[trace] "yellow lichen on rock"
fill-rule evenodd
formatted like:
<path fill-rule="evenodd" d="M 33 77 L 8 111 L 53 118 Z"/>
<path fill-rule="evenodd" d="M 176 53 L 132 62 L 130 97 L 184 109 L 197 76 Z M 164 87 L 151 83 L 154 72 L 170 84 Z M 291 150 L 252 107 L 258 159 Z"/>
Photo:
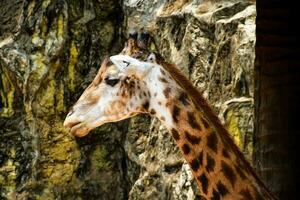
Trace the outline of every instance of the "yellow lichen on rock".
<path fill-rule="evenodd" d="M 66 130 L 63 126 L 59 118 L 57 118 L 52 121 L 51 125 L 47 124 L 50 122 L 42 121 L 38 125 L 43 128 L 40 130 L 43 134 L 40 139 L 40 140 L 44 147 L 41 151 L 41 160 L 40 158 L 41 174 L 43 179 L 47 180 L 47 183 L 55 187 L 68 184 L 73 178 L 74 172 L 78 165 L 80 154 L 79 150 L 77 148 L 76 143 L 68 134 Z M 48 162 L 43 162 L 45 158 Z"/>
<path fill-rule="evenodd" d="M 54 114 L 54 98 L 56 90 L 56 84 L 54 80 L 50 80 L 47 84 L 47 88 L 44 90 L 43 91 L 43 95 L 41 95 L 41 99 L 39 101 L 40 108 L 43 109 L 44 112 L 48 114 L 46 115 L 53 114 Z"/>
<path fill-rule="evenodd" d="M 41 24 L 36 24 L 34 30 L 31 40 L 32 43 L 37 47 L 42 47 L 44 45 L 44 41 L 43 37 L 45 36 L 45 33 L 47 29 L 47 24 L 45 20 L 47 20 L 43 15 L 41 22 Z M 42 32 L 45 31 L 44 33 Z"/>
<path fill-rule="evenodd" d="M 57 37 L 58 39 L 62 39 L 63 38 L 64 28 L 64 18 L 62 14 L 60 14 L 57 21 Z"/>
<path fill-rule="evenodd" d="M 50 176 L 50 181 L 55 185 L 66 185 L 72 178 L 74 171 L 74 166 L 70 164 L 66 163 L 64 164 L 57 164 L 54 169 L 54 173 Z"/>
<path fill-rule="evenodd" d="M 39 52 L 38 53 L 31 55 L 32 65 L 32 71 L 30 75 L 30 79 L 34 81 L 38 81 L 42 79 L 42 78 L 47 72 L 47 67 L 45 63 L 45 59 L 44 55 Z"/>
<path fill-rule="evenodd" d="M 37 3 L 33 0 L 34 1 L 30 1 L 30 3 L 28 5 L 28 10 L 27 8 L 28 16 L 30 16 L 31 17 L 35 6 L 36 4 Z"/>
<path fill-rule="evenodd" d="M 5 72 L 3 73 L 1 73 L 1 84 L 3 88 L 0 91 L 1 102 L 5 105 L 4 106 L 0 111 L 0 116 L 3 117 L 11 117 L 14 113 L 13 105 L 15 89 L 13 84 L 6 74 Z"/>
<path fill-rule="evenodd" d="M 40 44 L 41 38 L 40 40 L 39 33 L 38 31 L 34 31 L 34 32 L 31 39 L 32 43 L 36 45 Z"/>
<path fill-rule="evenodd" d="M 46 17 L 44 15 L 42 18 L 41 25 L 42 37 L 45 38 L 46 36 L 46 32 L 47 34 L 48 27 L 47 22 L 48 24 L 47 20 L 48 21 Z"/>
<path fill-rule="evenodd" d="M 65 111 L 64 100 L 64 86 L 62 82 L 63 81 L 61 81 L 58 88 L 57 89 L 55 99 L 56 97 L 56 110 L 58 113 L 63 112 Z"/>
<path fill-rule="evenodd" d="M 16 171 L 16 166 L 13 160 L 14 159 L 16 155 L 15 149 L 16 148 L 12 147 L 9 154 L 10 158 L 1 166 L 0 171 L 0 188 L 1 188 L 5 189 L 8 193 L 13 192 L 15 191 L 16 187 L 16 180 L 17 176 Z M 5 176 L 2 176 L 3 175 Z"/>
<path fill-rule="evenodd" d="M 53 190 L 51 190 L 48 188 L 44 188 L 40 193 L 40 194 L 35 196 L 35 199 L 38 200 L 51 200 L 55 199 L 55 193 L 54 195 Z"/>
<path fill-rule="evenodd" d="M 60 66 L 60 64 L 57 60 L 57 62 L 51 63 L 48 65 L 49 69 L 47 76 L 48 77 L 44 80 L 43 87 L 37 95 L 36 102 L 38 108 L 37 109 L 39 113 L 43 114 L 51 115 L 55 113 L 55 111 L 63 111 L 64 107 L 63 100 L 63 87 L 61 81 L 59 87 L 58 87 L 55 79 L 55 75 L 57 71 Z"/>
<path fill-rule="evenodd" d="M 42 3 L 42 8 L 46 9 L 49 5 L 51 2 L 51 0 L 44 0 Z"/>
<path fill-rule="evenodd" d="M 108 153 L 104 146 L 98 145 L 91 154 L 90 157 L 92 168 L 97 169 L 105 169 L 109 167 L 110 166 L 110 162 L 105 158 L 108 156 Z"/>
<path fill-rule="evenodd" d="M 71 91 L 74 91 L 75 87 L 75 67 L 77 63 L 78 55 L 78 51 L 74 41 L 72 41 L 71 44 L 70 51 L 70 55 L 68 69 L 68 86 Z"/>
<path fill-rule="evenodd" d="M 74 156 L 72 155 L 68 155 L 73 152 L 72 151 L 74 147 L 74 144 L 70 141 L 64 141 L 58 140 L 60 141 L 55 144 L 53 144 L 51 150 L 50 148 L 48 152 L 49 154 L 49 158 L 55 162 L 59 162 L 67 160 L 70 156 Z"/>
<path fill-rule="evenodd" d="M 233 137 L 234 141 L 240 149 L 243 149 L 243 144 L 242 137 L 239 126 L 238 119 L 235 115 L 233 111 L 229 110 L 226 116 L 226 123 L 225 125 L 231 136 Z"/>

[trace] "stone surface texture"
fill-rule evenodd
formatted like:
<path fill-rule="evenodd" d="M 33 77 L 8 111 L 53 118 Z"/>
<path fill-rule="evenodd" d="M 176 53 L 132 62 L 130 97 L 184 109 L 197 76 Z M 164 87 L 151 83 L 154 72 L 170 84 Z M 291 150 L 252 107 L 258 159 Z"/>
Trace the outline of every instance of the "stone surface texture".
<path fill-rule="evenodd" d="M 20 0 L 14 1 L 5 0 L 0 2 L 0 165 L 0 199 L 130 199 L 134 200 L 151 199 L 175 199 L 186 200 L 199 199 L 201 195 L 198 191 L 190 170 L 165 127 L 156 119 L 143 115 L 117 123 L 107 124 L 94 130 L 85 138 L 72 138 L 62 124 L 68 110 L 95 76 L 104 55 L 117 53 L 121 50 L 128 30 L 145 28 L 153 34 L 152 48 L 160 53 L 169 61 L 177 65 L 203 93 L 248 159 L 251 161 L 253 125 L 253 79 L 256 11 L 254 2 L 239 0 L 210 1 L 206 0 L 126 0 L 122 1 L 98 0 L 76 1 L 61 0 L 25 1 Z"/>

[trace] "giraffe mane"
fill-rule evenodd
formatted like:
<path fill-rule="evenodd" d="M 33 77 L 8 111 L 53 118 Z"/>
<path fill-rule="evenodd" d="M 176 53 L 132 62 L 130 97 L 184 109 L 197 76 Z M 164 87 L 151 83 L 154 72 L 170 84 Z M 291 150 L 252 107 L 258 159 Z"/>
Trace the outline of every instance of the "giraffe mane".
<path fill-rule="evenodd" d="M 156 62 L 166 70 L 172 77 L 185 91 L 191 99 L 196 107 L 206 118 L 213 126 L 222 139 L 224 143 L 232 147 L 233 152 L 241 159 L 244 165 L 247 169 L 253 176 L 259 184 L 263 187 L 270 197 L 277 199 L 270 191 L 263 182 L 257 175 L 256 173 L 237 146 L 234 142 L 229 133 L 222 124 L 221 122 L 210 106 L 204 98 L 202 94 L 180 70 L 173 64 L 166 62 L 160 54 L 156 53 Z"/>

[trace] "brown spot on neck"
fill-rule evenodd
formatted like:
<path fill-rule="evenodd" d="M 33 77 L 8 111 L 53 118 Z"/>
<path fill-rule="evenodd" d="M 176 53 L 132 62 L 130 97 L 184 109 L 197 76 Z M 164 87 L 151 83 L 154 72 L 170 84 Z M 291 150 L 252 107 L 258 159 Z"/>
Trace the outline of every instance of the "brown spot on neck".
<path fill-rule="evenodd" d="M 160 67 L 160 72 L 164 75 L 166 75 L 166 72 L 162 69 Z"/>
<path fill-rule="evenodd" d="M 173 127 L 171 130 L 171 132 L 173 137 L 177 142 L 180 138 L 180 136 L 178 132 L 177 133 L 177 129 L 176 131 Z"/>
<path fill-rule="evenodd" d="M 190 134 L 188 131 L 183 132 L 185 133 L 185 137 L 189 143 L 195 145 L 200 143 L 201 139 L 201 138 Z"/>
<path fill-rule="evenodd" d="M 217 192 L 214 188 L 213 190 L 212 196 L 211 200 L 220 200 L 221 198 L 219 192 Z"/>
<path fill-rule="evenodd" d="M 217 184 L 217 189 L 221 196 L 223 197 L 230 192 L 228 190 L 227 188 L 223 183 L 219 181 Z"/>
<path fill-rule="evenodd" d="M 167 99 L 168 98 L 170 97 L 171 89 L 172 88 L 166 87 L 168 88 L 164 89 L 163 93 Z"/>
<path fill-rule="evenodd" d="M 168 83 L 168 82 L 165 78 L 161 77 L 157 78 L 160 79 L 158 80 L 164 83 Z"/>
<path fill-rule="evenodd" d="M 230 154 L 228 153 L 228 149 L 227 151 L 224 147 L 222 150 L 222 155 L 226 158 L 230 158 Z"/>
<path fill-rule="evenodd" d="M 184 106 L 188 106 L 190 103 L 189 103 L 187 94 L 183 92 L 181 92 L 178 99 Z"/>
<path fill-rule="evenodd" d="M 180 108 L 175 105 L 173 106 L 172 115 L 173 121 L 176 123 L 178 123 L 178 117 L 180 113 Z"/>
<path fill-rule="evenodd" d="M 203 152 L 202 150 L 200 154 L 199 154 L 198 158 L 200 165 L 203 165 Z"/>
<path fill-rule="evenodd" d="M 207 172 L 213 171 L 215 166 L 215 162 L 214 158 L 213 158 L 208 154 L 207 153 L 207 157 L 206 161 L 207 161 L 206 167 L 205 167 Z"/>
<path fill-rule="evenodd" d="M 237 178 L 233 170 L 226 162 L 222 161 L 221 163 L 221 167 L 224 175 L 229 181 L 232 185 L 233 187 L 235 183 L 237 179 Z"/>
<path fill-rule="evenodd" d="M 187 144 L 183 144 L 182 149 L 182 150 L 185 155 L 190 153 L 190 148 Z"/>
<path fill-rule="evenodd" d="M 196 158 L 192 160 L 190 164 L 191 168 L 193 171 L 197 171 L 199 169 L 200 165 L 199 160 Z"/>
<path fill-rule="evenodd" d="M 217 136 L 215 132 L 210 133 L 207 137 L 207 146 L 212 150 L 215 152 L 217 152 L 217 148 L 218 140 Z"/>
<path fill-rule="evenodd" d="M 187 113 L 188 121 L 189 125 L 194 129 L 201 130 L 201 128 L 197 121 L 196 120 L 196 119 L 193 112 L 188 111 Z"/>
<path fill-rule="evenodd" d="M 198 180 L 201 184 L 203 193 L 206 194 L 207 194 L 208 191 L 209 181 L 206 175 L 203 173 L 201 176 L 197 177 Z"/>

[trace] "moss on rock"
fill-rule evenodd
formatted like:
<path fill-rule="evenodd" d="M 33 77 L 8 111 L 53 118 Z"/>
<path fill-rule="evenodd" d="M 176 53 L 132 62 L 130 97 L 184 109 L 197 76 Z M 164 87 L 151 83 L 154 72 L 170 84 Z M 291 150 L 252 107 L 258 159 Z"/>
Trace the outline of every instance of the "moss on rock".
<path fill-rule="evenodd" d="M 77 64 L 78 56 L 78 51 L 77 49 L 74 41 L 72 41 L 71 44 L 70 51 L 70 55 L 68 67 L 68 86 L 71 91 L 74 91 L 75 87 L 75 65 Z"/>
<path fill-rule="evenodd" d="M 0 102 L 2 105 L 0 108 L 0 117 L 4 117 L 8 118 L 12 116 L 13 116 L 14 112 L 14 107 L 13 109 L 14 101 L 15 89 L 13 84 L 8 75 L 5 69 L 0 69 L 1 74 L 0 77 Z"/>

